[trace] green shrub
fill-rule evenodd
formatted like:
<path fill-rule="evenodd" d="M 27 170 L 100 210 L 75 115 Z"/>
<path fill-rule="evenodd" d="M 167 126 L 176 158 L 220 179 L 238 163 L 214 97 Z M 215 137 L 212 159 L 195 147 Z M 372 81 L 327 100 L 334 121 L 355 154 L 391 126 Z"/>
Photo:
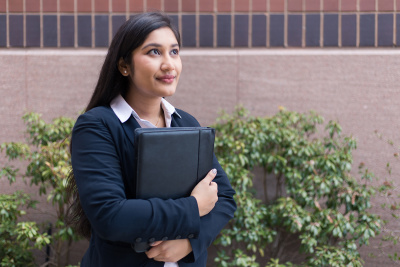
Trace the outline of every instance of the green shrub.
<path fill-rule="evenodd" d="M 24 221 L 18 222 L 17 220 L 26 213 L 22 208 L 33 208 L 36 203 L 31 200 L 29 196 L 19 191 L 12 194 L 0 194 L 0 266 L 7 267 L 26 267 L 33 266 L 34 258 L 31 250 L 35 248 L 40 249 L 44 246 L 50 243 L 50 238 L 45 234 L 41 234 L 35 222 Z"/>
<path fill-rule="evenodd" d="M 10 182 L 10 184 L 14 183 L 18 177 L 22 177 L 26 182 L 30 181 L 30 185 L 34 185 L 38 186 L 39 194 L 47 197 L 47 201 L 51 203 L 55 208 L 56 216 L 54 223 L 54 227 L 50 245 L 53 255 L 48 263 L 48 266 L 60 266 L 64 260 L 68 263 L 70 247 L 73 240 L 77 240 L 78 238 L 70 227 L 64 226 L 64 219 L 66 212 L 66 204 L 68 200 L 66 193 L 67 177 L 70 170 L 69 137 L 74 124 L 74 120 L 62 117 L 53 120 L 52 123 L 46 123 L 39 114 L 33 113 L 28 113 L 22 117 L 27 127 L 27 138 L 26 142 L 11 142 L 1 144 L 1 150 L 11 163 L 0 168 L 0 177 L 6 177 Z M 10 164 L 18 159 L 27 164 L 26 170 L 22 172 Z M 20 239 L 16 239 L 17 243 L 26 242 Z M 4 261 L 3 255 L 0 253 L 0 258 Z M 16 254 L 22 252 L 20 251 L 14 250 Z M 29 247 L 27 242 L 25 247 Z M 36 225 L 35 231 L 38 232 Z M 21 212 L 17 210 L 13 212 Z"/>
<path fill-rule="evenodd" d="M 383 144 L 387 144 L 387 149 L 393 153 L 391 159 L 390 157 L 385 167 L 386 174 L 383 180 L 376 186 L 377 194 L 381 201 L 382 202 L 380 206 L 382 215 L 386 220 L 383 221 L 383 229 L 382 233 L 379 237 L 380 241 L 373 252 L 368 255 L 372 257 L 381 256 L 388 257 L 393 263 L 400 264 L 400 255 L 398 246 L 400 241 L 400 233 L 397 229 L 399 224 L 400 216 L 400 204 L 399 200 L 400 196 L 400 189 L 394 178 L 397 173 L 392 173 L 392 166 L 398 166 L 399 162 L 399 146 L 393 141 L 389 139 L 385 139 L 383 135 L 377 131 L 374 131 Z"/>
<path fill-rule="evenodd" d="M 238 208 L 234 218 L 216 241 L 220 251 L 215 261 L 218 266 L 258 266 L 262 263 L 269 267 L 278 267 L 298 265 L 313 266 L 363 266 L 357 249 L 380 232 L 382 223 L 377 216 L 369 213 L 370 198 L 375 191 L 367 184 L 374 176 L 367 170 L 360 167 L 360 177 L 356 179 L 350 172 L 353 163 L 351 153 L 357 147 L 354 138 L 341 135 L 341 128 L 336 122 L 329 122 L 324 133 L 317 132 L 323 125 L 323 119 L 315 113 L 303 114 L 282 110 L 272 117 L 250 117 L 245 109 L 240 108 L 232 115 L 223 115 L 215 126 L 217 131 L 215 150 L 217 157 L 230 178 L 232 185 L 237 192 L 235 196 Z M 54 205 L 57 216 L 53 238 L 39 234 L 39 230 L 34 223 L 16 222 L 17 216 L 24 213 L 19 207 L 30 202 L 26 195 L 0 196 L 4 198 L 10 197 L 14 199 L 12 216 L 4 220 L 5 205 L 1 207 L 0 235 L 9 234 L 7 238 L 1 236 L 0 257 L 3 266 L 33 266 L 33 260 L 29 250 L 35 246 L 39 248 L 50 241 L 55 255 L 48 264 L 52 266 L 61 266 L 61 259 L 67 262 L 69 247 L 77 237 L 72 230 L 63 224 L 66 200 L 65 187 L 70 164 L 68 137 L 75 121 L 65 118 L 59 118 L 47 125 L 38 114 L 30 113 L 24 116 L 28 135 L 26 143 L 3 143 L 1 149 L 10 161 L 23 160 L 28 164 L 24 173 L 11 165 L 3 166 L 0 170 L 1 177 L 7 177 L 11 184 L 20 176 L 38 186 L 40 195 L 47 195 L 47 199 Z M 254 167 L 263 169 L 262 185 L 254 187 Z M 12 257 L 3 254 L 2 249 L 11 245 Z"/>
<path fill-rule="evenodd" d="M 356 147 L 356 142 L 352 137 L 342 135 L 340 125 L 333 121 L 327 123 L 322 133 L 318 131 L 324 126 L 323 118 L 313 112 L 303 114 L 282 109 L 273 117 L 250 117 L 245 109 L 239 107 L 233 115 L 223 115 L 215 126 L 217 132 L 215 147 L 216 154 L 237 193 L 235 197 L 238 207 L 235 217 L 223 231 L 215 243 L 219 249 L 218 256 L 215 260 L 219 266 L 257 266 L 261 263 L 269 262 L 267 266 L 291 266 L 295 264 L 309 266 L 362 266 L 363 263 L 358 252 L 359 247 L 368 244 L 370 239 L 380 232 L 382 222 L 377 215 L 369 213 L 370 199 L 375 190 L 367 184 L 374 175 L 367 170 L 360 168 L 358 180 L 351 174 L 352 164 L 352 152 Z M 255 188 L 253 170 L 258 167 L 263 169 L 262 185 Z"/>

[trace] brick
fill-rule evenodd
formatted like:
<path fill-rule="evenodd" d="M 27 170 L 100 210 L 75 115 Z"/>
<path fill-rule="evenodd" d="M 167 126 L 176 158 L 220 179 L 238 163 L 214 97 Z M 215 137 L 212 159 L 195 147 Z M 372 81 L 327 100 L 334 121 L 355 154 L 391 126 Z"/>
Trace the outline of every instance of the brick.
<path fill-rule="evenodd" d="M 252 47 L 265 47 L 266 45 L 266 38 L 267 20 L 267 16 L 263 14 L 257 15 L 258 14 L 253 14 L 252 19 Z"/>
<path fill-rule="evenodd" d="M 30 1 L 25 1 L 25 6 L 26 12 L 40 12 L 40 0 L 28 0 Z"/>
<path fill-rule="evenodd" d="M 231 45 L 231 26 L 232 28 L 231 21 L 231 15 L 217 15 L 217 46 L 220 47 L 230 47 Z"/>
<path fill-rule="evenodd" d="M 338 46 L 338 14 L 324 14 L 323 39 L 323 43 L 324 47 L 327 46 Z"/>
<path fill-rule="evenodd" d="M 373 14 L 361 14 L 360 17 L 360 46 L 374 46 L 375 42 L 375 15 Z"/>
<path fill-rule="evenodd" d="M 234 20 L 235 18 L 234 41 L 234 46 L 237 47 L 248 47 L 249 24 L 249 15 L 235 15 Z"/>
<path fill-rule="evenodd" d="M 296 46 L 298 47 L 302 45 L 302 15 L 293 14 L 289 14 L 291 15 L 288 15 L 288 34 L 287 38 L 288 42 L 288 46 Z"/>
<path fill-rule="evenodd" d="M 393 14 L 379 14 L 378 17 L 378 46 L 393 46 Z"/>
<path fill-rule="evenodd" d="M 235 11 L 242 12 L 248 12 L 250 9 L 250 1 L 248 0 L 235 0 Z"/>
<path fill-rule="evenodd" d="M 321 0 L 305 0 L 305 10 L 308 11 L 320 11 L 321 9 Z"/>
<path fill-rule="evenodd" d="M 112 36 L 116 36 L 115 35 L 119 29 L 126 20 L 126 19 L 125 15 L 115 15 L 113 16 L 112 17 Z"/>
<path fill-rule="evenodd" d="M 186 1 L 182 1 L 182 11 L 187 12 L 195 12 L 196 10 L 196 0 L 184 0 Z"/>
<path fill-rule="evenodd" d="M 252 3 L 252 11 L 255 12 L 266 12 L 267 10 L 267 0 L 253 0 Z"/>
<path fill-rule="evenodd" d="M 8 2 L 9 4 L 9 12 L 15 12 L 22 13 L 23 11 L 23 0 L 13 0 Z"/>
<path fill-rule="evenodd" d="M 125 12 L 126 10 L 126 0 L 112 0 L 112 11 L 115 12 Z"/>
<path fill-rule="evenodd" d="M 74 47 L 74 41 L 75 35 L 74 37 L 75 28 L 74 26 L 75 24 L 73 15 L 60 15 L 60 46 L 63 47 Z"/>
<path fill-rule="evenodd" d="M 320 45 L 320 24 L 321 18 L 320 14 L 306 14 L 306 34 L 305 39 L 307 48 L 308 47 L 319 47 Z"/>
<path fill-rule="evenodd" d="M 199 11 L 202 12 L 213 12 L 214 10 L 214 0 L 201 0 L 203 1 L 199 1 Z"/>
<path fill-rule="evenodd" d="M 4 15 L 0 14 L 0 47 L 6 47 L 7 43 L 7 37 L 6 32 L 7 30 L 6 15 Z"/>
<path fill-rule="evenodd" d="M 109 42 L 109 16 L 107 15 L 95 15 L 95 47 L 107 47 Z"/>
<path fill-rule="evenodd" d="M 357 44 L 357 18 L 355 14 L 342 14 L 341 20 L 342 20 L 341 30 L 342 34 L 342 46 L 346 47 L 350 46 L 355 47 Z"/>
<path fill-rule="evenodd" d="M 57 12 L 57 0 L 42 0 L 43 8 L 43 12 Z"/>
<path fill-rule="evenodd" d="M 282 14 L 271 14 L 270 17 L 270 36 L 269 40 L 270 46 L 275 47 L 279 47 L 284 46 L 284 15 Z"/>
<path fill-rule="evenodd" d="M 29 47 L 40 47 L 40 15 L 26 15 L 26 46 Z"/>
<path fill-rule="evenodd" d="M 378 3 L 378 11 L 394 11 L 394 1 L 392 0 L 379 0 Z"/>
<path fill-rule="evenodd" d="M 43 15 L 43 46 L 48 47 L 57 47 L 57 16 L 55 15 Z"/>
<path fill-rule="evenodd" d="M 91 12 L 92 8 L 91 7 L 91 0 L 77 0 L 77 8 L 78 12 Z"/>
<path fill-rule="evenodd" d="M 194 15 L 182 15 L 182 46 L 187 47 L 195 47 L 196 45 L 196 16 Z"/>
<path fill-rule="evenodd" d="M 147 0 L 147 11 L 160 11 L 161 9 L 161 0 Z"/>
<path fill-rule="evenodd" d="M 21 15 L 9 15 L 9 43 L 11 47 L 22 47 L 23 45 L 23 16 Z"/>
<path fill-rule="evenodd" d="M 95 12 L 109 12 L 109 1 L 107 0 L 95 0 L 94 3 L 94 8 Z"/>
<path fill-rule="evenodd" d="M 303 10 L 303 0 L 287 0 L 287 10 L 293 12 L 298 12 Z"/>
<path fill-rule="evenodd" d="M 164 11 L 167 12 L 178 12 L 179 10 L 179 5 L 177 4 L 179 4 L 178 0 L 164 0 Z"/>
<path fill-rule="evenodd" d="M 346 1 L 341 1 L 341 11 L 346 11 L 344 12 L 350 11 L 352 12 L 357 11 L 357 0 L 344 0 Z"/>
<path fill-rule="evenodd" d="M 339 1 L 337 0 L 324 0 L 324 8 L 323 6 L 324 11 L 339 11 Z M 348 0 L 343 0 L 346 1 Z"/>
<path fill-rule="evenodd" d="M 400 14 L 396 14 L 396 46 L 400 46 Z"/>
<path fill-rule="evenodd" d="M 81 47 L 91 47 L 92 45 L 92 33 L 91 16 L 89 15 L 78 15 L 77 21 L 78 31 L 78 46 Z"/>
<path fill-rule="evenodd" d="M 169 18 L 170 16 L 172 26 L 178 31 L 179 31 L 179 19 L 178 15 L 169 15 Z"/>
<path fill-rule="evenodd" d="M 214 19 L 213 15 L 200 15 L 199 18 L 199 24 L 200 22 L 199 29 L 199 43 L 200 47 L 211 47 L 213 46 L 214 38 L 213 33 L 214 23 Z"/>
<path fill-rule="evenodd" d="M 0 12 L 6 12 L 6 0 L 0 0 Z"/>
<path fill-rule="evenodd" d="M 270 4 L 269 9 L 270 7 L 270 12 L 284 12 L 284 0 L 270 0 Z"/>
<path fill-rule="evenodd" d="M 217 3 L 217 8 L 218 12 L 230 12 L 231 10 L 231 5 L 232 1 L 230 0 L 218 0 Z"/>
<path fill-rule="evenodd" d="M 360 11 L 375 11 L 375 0 L 359 0 Z"/>
<path fill-rule="evenodd" d="M 144 11 L 143 0 L 129 0 L 129 8 L 130 12 L 142 12 Z"/>
<path fill-rule="evenodd" d="M 68 0 L 60 0 L 60 11 L 63 12 L 74 12 L 74 1 Z"/>

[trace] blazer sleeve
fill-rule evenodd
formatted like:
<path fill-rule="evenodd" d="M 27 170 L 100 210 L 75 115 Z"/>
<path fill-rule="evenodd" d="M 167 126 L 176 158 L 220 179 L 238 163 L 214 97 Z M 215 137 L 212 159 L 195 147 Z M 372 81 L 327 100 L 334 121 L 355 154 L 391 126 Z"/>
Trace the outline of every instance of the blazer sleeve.
<path fill-rule="evenodd" d="M 149 199 L 150 200 L 130 199 L 126 198 L 119 156 L 115 136 L 111 134 L 111 127 L 100 115 L 94 115 L 89 111 L 78 118 L 72 134 L 72 165 L 82 207 L 91 224 L 92 228 L 101 238 L 111 241 L 117 241 L 130 243 L 139 242 L 150 242 L 164 238 L 174 239 L 178 236 L 185 238 L 197 238 L 200 231 L 200 221 L 197 203 L 195 197 L 190 197 L 173 200 Z"/>
<path fill-rule="evenodd" d="M 220 165 L 215 155 L 213 156 L 213 167 L 217 169 L 217 174 L 213 181 L 218 184 L 218 200 L 213 210 L 208 214 L 200 218 L 200 232 L 198 238 L 194 239 L 189 239 L 192 247 L 192 252 L 182 260 L 182 262 L 189 263 L 194 262 L 205 253 L 207 249 L 212 243 L 220 232 L 228 222 L 233 217 L 236 210 L 236 204 L 233 198 L 235 191 L 231 186 L 228 178 L 225 172 Z M 190 117 L 190 121 L 196 126 L 201 126 L 194 117 L 188 114 Z"/>
<path fill-rule="evenodd" d="M 218 200 L 213 210 L 208 214 L 200 218 L 200 232 L 198 238 L 189 240 L 191 244 L 193 252 L 183 259 L 186 262 L 192 262 L 197 260 L 207 249 L 212 243 L 223 228 L 233 216 L 236 209 L 236 204 L 233 198 L 235 192 L 230 185 L 229 181 L 226 174 L 218 162 L 214 155 L 214 166 L 217 170 L 217 176 L 213 179 L 218 185 Z"/>

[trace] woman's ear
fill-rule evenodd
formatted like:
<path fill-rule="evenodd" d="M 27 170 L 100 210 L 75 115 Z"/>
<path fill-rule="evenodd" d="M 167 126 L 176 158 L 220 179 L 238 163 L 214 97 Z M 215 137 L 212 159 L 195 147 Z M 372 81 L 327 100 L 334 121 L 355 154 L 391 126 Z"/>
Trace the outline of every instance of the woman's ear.
<path fill-rule="evenodd" d="M 130 72 L 130 68 L 129 67 L 126 63 L 122 57 L 121 57 L 118 62 L 118 68 L 122 75 L 125 76 L 129 76 Z"/>

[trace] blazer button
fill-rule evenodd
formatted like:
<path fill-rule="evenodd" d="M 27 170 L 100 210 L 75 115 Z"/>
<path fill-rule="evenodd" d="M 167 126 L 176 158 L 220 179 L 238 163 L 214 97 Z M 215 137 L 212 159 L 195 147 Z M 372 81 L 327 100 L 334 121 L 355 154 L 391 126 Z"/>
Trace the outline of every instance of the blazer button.
<path fill-rule="evenodd" d="M 174 238 L 177 239 L 181 239 L 181 235 L 178 235 Z"/>
<path fill-rule="evenodd" d="M 137 243 L 138 243 L 142 241 L 142 237 L 141 239 L 140 237 L 135 240 Z"/>
<path fill-rule="evenodd" d="M 194 234 L 189 234 L 188 237 L 190 239 L 194 237 Z"/>
<path fill-rule="evenodd" d="M 155 238 L 150 238 L 148 241 L 151 243 L 153 243 L 155 240 Z"/>
<path fill-rule="evenodd" d="M 168 237 L 164 237 L 163 236 L 162 241 L 164 241 L 168 240 Z"/>

